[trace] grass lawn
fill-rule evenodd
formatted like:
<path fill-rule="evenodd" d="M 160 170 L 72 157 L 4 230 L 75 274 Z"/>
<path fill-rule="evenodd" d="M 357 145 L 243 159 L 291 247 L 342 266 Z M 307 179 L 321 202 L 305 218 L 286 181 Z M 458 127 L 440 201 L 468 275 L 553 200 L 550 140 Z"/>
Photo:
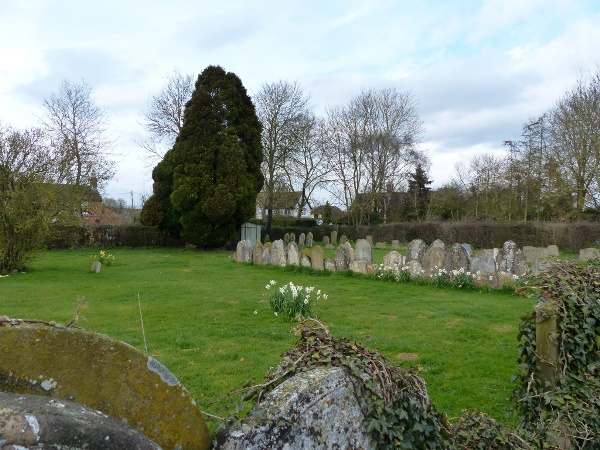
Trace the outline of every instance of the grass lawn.
<path fill-rule="evenodd" d="M 517 336 L 520 317 L 532 309 L 533 300 L 499 293 L 480 293 L 380 281 L 337 274 L 313 276 L 280 268 L 233 263 L 230 252 L 187 252 L 177 249 L 117 249 L 109 251 L 116 257 L 115 264 L 97 273 L 90 272 L 92 249 L 43 252 L 29 271 L 0 278 L 0 315 L 67 323 L 75 313 L 78 297 L 85 297 L 88 306 L 79 325 L 88 330 L 103 333 L 144 350 L 138 303 L 140 297 L 149 353 L 168 367 L 191 393 L 203 411 L 219 415 L 228 403 L 217 400 L 248 382 L 259 383 L 268 368 L 278 363 L 280 354 L 295 345 L 297 338 L 290 330 L 292 326 L 270 312 L 265 285 L 273 278 L 279 285 L 292 281 L 297 285 L 314 286 L 328 294 L 329 298 L 315 305 L 314 310 L 335 336 L 354 338 L 369 348 L 378 350 L 394 363 L 416 368 L 425 380 L 433 403 L 452 418 L 465 409 L 482 411 L 506 424 L 507 399 L 512 391 L 510 379 L 517 369 Z"/>

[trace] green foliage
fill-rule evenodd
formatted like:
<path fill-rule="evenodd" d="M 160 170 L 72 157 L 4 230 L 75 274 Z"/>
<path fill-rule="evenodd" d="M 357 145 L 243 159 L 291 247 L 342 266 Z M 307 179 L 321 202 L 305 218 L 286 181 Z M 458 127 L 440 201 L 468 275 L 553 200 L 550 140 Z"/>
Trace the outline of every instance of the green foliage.
<path fill-rule="evenodd" d="M 532 448 L 507 427 L 498 423 L 486 415 L 482 413 L 475 414 L 471 413 L 467 413 L 460 417 L 458 422 L 452 428 L 451 448 L 458 450 L 497 450 L 520 449 L 528 449 Z"/>
<path fill-rule="evenodd" d="M 365 415 L 365 428 L 375 442 L 378 449 L 445 449 L 449 433 L 444 416 L 436 411 L 429 401 L 424 381 L 411 371 L 392 364 L 377 352 L 368 350 L 353 340 L 336 338 L 318 321 L 310 322 L 304 321 L 299 328 L 301 336 L 295 347 L 283 354 L 281 363 L 267 374 L 267 382 L 250 390 L 246 398 L 261 398 L 265 390 L 273 388 L 287 379 L 301 372 L 325 366 L 341 367 L 351 378 Z"/>
<path fill-rule="evenodd" d="M 515 378 L 517 383 L 513 398 L 517 411 L 523 415 L 522 427 L 538 445 L 550 445 L 558 439 L 570 436 L 571 448 L 597 449 L 600 445 L 600 260 L 592 260 L 586 264 L 576 261 L 557 262 L 550 264 L 544 272 L 529 280 L 529 285 L 535 286 L 524 291 L 538 299 L 536 310 L 524 318 L 520 326 L 519 342 L 520 370 Z M 536 349 L 536 323 L 548 317 L 556 317 L 558 331 L 549 337 L 558 347 L 558 358 L 555 369 L 556 386 L 543 385 L 538 374 L 540 362 Z"/>
<path fill-rule="evenodd" d="M 236 227 L 253 216 L 255 212 L 256 197 L 263 184 L 263 178 L 260 168 L 262 157 L 262 149 L 260 141 L 261 125 L 256 116 L 254 107 L 239 78 L 234 74 L 225 72 L 221 67 L 209 66 L 199 76 L 191 99 L 186 106 L 184 124 L 175 144 L 153 171 L 153 194 L 143 207 L 140 219 L 143 224 L 155 225 L 175 236 L 180 236 L 190 243 L 205 248 L 219 247 L 236 239 Z"/>

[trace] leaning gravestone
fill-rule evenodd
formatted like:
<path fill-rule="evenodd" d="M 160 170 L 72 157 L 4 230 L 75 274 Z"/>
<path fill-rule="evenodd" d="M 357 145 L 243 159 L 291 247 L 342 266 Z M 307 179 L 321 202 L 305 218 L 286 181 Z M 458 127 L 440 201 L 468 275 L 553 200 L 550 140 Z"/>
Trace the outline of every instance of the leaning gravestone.
<path fill-rule="evenodd" d="M 165 449 L 210 449 L 211 437 L 200 410 L 177 378 L 155 359 L 148 357 L 131 346 L 100 334 L 91 333 L 78 328 L 59 327 L 48 324 L 32 323 L 24 320 L 0 318 L 0 391 L 31 395 L 50 397 L 53 405 L 58 408 L 64 400 L 73 401 L 125 423 Z M 107 446 L 94 448 L 127 448 Z"/>
<path fill-rule="evenodd" d="M 314 243 L 313 239 L 313 235 L 312 232 L 308 232 L 306 236 L 306 246 L 311 247 L 312 247 Z"/>
<path fill-rule="evenodd" d="M 286 249 L 283 240 L 280 239 L 273 242 L 271 246 L 271 256 L 270 260 L 272 265 L 280 266 L 282 267 L 286 265 L 287 261 Z"/>
<path fill-rule="evenodd" d="M 367 240 L 363 239 L 357 239 L 355 246 L 355 257 L 356 261 L 364 261 L 367 265 L 371 265 L 373 262 L 372 250 L 371 246 Z"/>
<path fill-rule="evenodd" d="M 422 259 L 427 249 L 427 245 L 420 239 L 415 239 L 408 243 L 407 250 L 406 261 L 409 262 L 414 260 L 422 264 Z"/>
<path fill-rule="evenodd" d="M 331 244 L 336 244 L 337 242 L 338 232 L 336 230 L 332 230 L 331 232 L 331 236 L 330 240 Z"/>
<path fill-rule="evenodd" d="M 323 249 L 319 246 L 318 245 L 311 248 L 311 257 L 312 265 L 313 269 L 319 270 L 323 270 L 325 268 L 324 263 L 324 258 L 325 258 Z"/>
<path fill-rule="evenodd" d="M 513 241 L 506 241 L 496 257 L 496 264 L 499 272 L 503 272 L 519 276 L 519 277 L 524 275 L 526 271 L 526 259 L 522 252 Z"/>
<path fill-rule="evenodd" d="M 445 249 L 441 248 L 437 246 L 430 246 L 425 253 L 423 257 L 422 267 L 426 276 L 437 276 L 440 272 L 440 270 L 445 268 L 446 253 Z"/>
<path fill-rule="evenodd" d="M 296 243 L 292 241 L 293 242 L 290 242 L 288 246 L 287 257 L 287 265 L 290 265 L 299 266 L 300 262 L 300 251 Z"/>
<path fill-rule="evenodd" d="M 299 236 L 299 241 L 298 239 L 299 246 L 305 246 L 306 238 L 306 237 L 305 233 L 301 233 Z"/>
<path fill-rule="evenodd" d="M 348 270 L 350 261 L 348 253 L 344 246 L 339 246 L 336 252 L 335 262 L 336 270 L 339 271 Z"/>
<path fill-rule="evenodd" d="M 365 418 L 361 404 L 355 393 L 352 380 L 343 369 L 334 367 L 320 367 L 307 372 L 301 373 L 287 380 L 270 392 L 250 414 L 251 416 L 264 417 L 265 421 L 254 427 L 247 426 L 223 431 L 217 435 L 215 450 L 319 449 L 354 449 L 373 450 L 377 448 L 364 427 Z"/>

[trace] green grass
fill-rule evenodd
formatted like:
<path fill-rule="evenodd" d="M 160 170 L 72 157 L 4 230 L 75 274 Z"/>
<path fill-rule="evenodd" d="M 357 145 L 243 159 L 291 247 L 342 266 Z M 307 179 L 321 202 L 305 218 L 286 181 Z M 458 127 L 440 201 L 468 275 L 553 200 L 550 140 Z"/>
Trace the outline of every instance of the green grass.
<path fill-rule="evenodd" d="M 55 251 L 42 253 L 29 272 L 0 277 L 0 316 L 68 322 L 75 313 L 78 297 L 85 297 L 88 305 L 79 324 L 86 329 L 106 334 L 144 350 L 138 305 L 138 293 L 141 301 L 149 353 L 168 367 L 186 387 L 204 411 L 220 415 L 223 402 L 214 402 L 248 382 L 259 383 L 268 369 L 278 363 L 280 354 L 294 345 L 297 339 L 290 331 L 291 325 L 271 313 L 265 286 L 272 278 L 280 284 L 292 281 L 298 285 L 313 286 L 329 294 L 329 299 L 314 305 L 314 310 L 336 336 L 356 339 L 367 347 L 378 350 L 394 363 L 416 368 L 427 383 L 430 396 L 437 408 L 454 418 L 464 409 L 483 411 L 501 422 L 509 423 L 506 413 L 512 388 L 510 379 L 517 369 L 517 336 L 520 317 L 532 309 L 533 300 L 499 293 L 478 293 L 336 275 L 318 276 L 267 266 L 257 266 L 234 263 L 229 252 L 187 252 L 169 249 L 116 249 L 109 252 L 116 256 L 115 264 L 96 274 L 90 271 L 92 250 Z"/>

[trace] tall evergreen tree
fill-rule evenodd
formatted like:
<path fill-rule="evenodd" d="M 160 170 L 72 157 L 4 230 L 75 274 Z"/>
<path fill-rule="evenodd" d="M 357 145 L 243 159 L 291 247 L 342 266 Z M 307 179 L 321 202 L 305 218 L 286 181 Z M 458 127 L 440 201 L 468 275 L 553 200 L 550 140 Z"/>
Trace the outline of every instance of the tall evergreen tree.
<path fill-rule="evenodd" d="M 417 164 L 415 172 L 410 174 L 410 178 L 408 182 L 408 216 L 416 219 L 420 219 L 424 217 L 426 213 L 430 198 L 431 188 L 428 186 L 433 182 L 427 178 L 429 177 L 421 164 Z"/>
<path fill-rule="evenodd" d="M 145 204 L 141 216 L 142 224 L 157 225 L 171 234 L 182 236 L 187 242 L 206 248 L 221 246 L 236 239 L 236 228 L 255 214 L 256 196 L 262 187 L 264 179 L 260 167 L 262 159 L 261 125 L 256 115 L 254 106 L 241 81 L 236 75 L 218 66 L 209 66 L 199 76 L 191 99 L 186 106 L 183 126 L 172 149 L 167 152 L 163 160 L 153 170 L 153 194 Z"/>

